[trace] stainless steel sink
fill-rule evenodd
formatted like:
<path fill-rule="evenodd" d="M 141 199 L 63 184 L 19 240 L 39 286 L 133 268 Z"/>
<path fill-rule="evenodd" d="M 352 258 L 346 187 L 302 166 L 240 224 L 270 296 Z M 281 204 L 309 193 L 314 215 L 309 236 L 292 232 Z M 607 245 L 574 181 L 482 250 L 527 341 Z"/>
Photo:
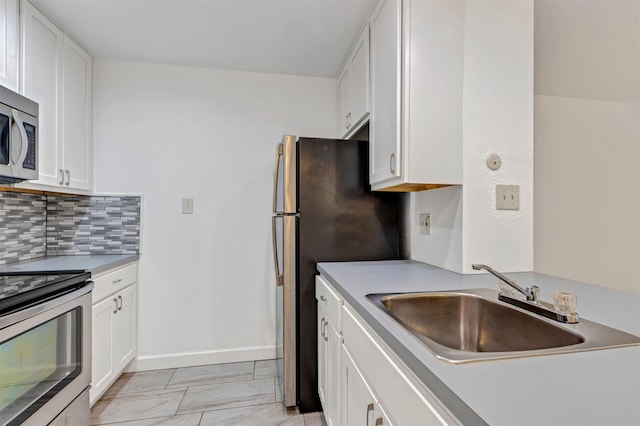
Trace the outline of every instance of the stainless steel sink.
<path fill-rule="evenodd" d="M 639 337 L 583 319 L 577 324 L 562 324 L 531 313 L 498 300 L 498 292 L 487 288 L 453 292 L 398 293 L 392 294 L 371 294 L 367 296 L 371 301 L 403 326 L 439 358 L 454 363 L 461 363 L 494 359 L 513 358 L 602 349 L 640 344 Z"/>

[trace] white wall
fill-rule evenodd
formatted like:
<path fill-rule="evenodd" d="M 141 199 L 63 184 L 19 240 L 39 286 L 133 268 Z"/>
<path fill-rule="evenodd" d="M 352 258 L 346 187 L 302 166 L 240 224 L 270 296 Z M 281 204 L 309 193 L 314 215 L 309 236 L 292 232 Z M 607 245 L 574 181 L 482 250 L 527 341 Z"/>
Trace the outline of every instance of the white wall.
<path fill-rule="evenodd" d="M 503 271 L 531 271 L 533 265 L 533 1 L 468 1 L 465 6 L 465 43 L 463 105 L 463 186 L 424 191 L 410 195 L 410 246 L 411 258 L 462 273 L 472 273 L 471 263 L 485 263 Z M 516 184 L 520 186 L 520 211 L 495 210 L 495 184 Z M 431 213 L 431 235 L 420 235 L 417 216 L 421 213 Z M 503 166 L 497 171 L 488 170 L 485 159 L 492 153 L 500 154 Z"/>
<path fill-rule="evenodd" d="M 136 368 L 145 369 L 275 357 L 275 284 L 272 260 L 270 220 L 273 172 L 276 145 L 284 133 L 332 137 L 335 133 L 335 80 L 227 71 L 98 59 L 94 63 L 94 114 L 96 191 L 143 194 L 142 253 L 140 260 L 139 313 L 139 357 Z M 181 215 L 181 198 L 194 198 L 194 215 Z"/>
<path fill-rule="evenodd" d="M 535 271 L 640 294 L 640 103 L 537 95 L 535 105 L 536 142 L 535 147 Z"/>
<path fill-rule="evenodd" d="M 535 271 L 640 294 L 640 2 L 620 0 L 596 0 L 587 2 L 536 1 L 535 156 L 535 216 L 534 227 Z"/>

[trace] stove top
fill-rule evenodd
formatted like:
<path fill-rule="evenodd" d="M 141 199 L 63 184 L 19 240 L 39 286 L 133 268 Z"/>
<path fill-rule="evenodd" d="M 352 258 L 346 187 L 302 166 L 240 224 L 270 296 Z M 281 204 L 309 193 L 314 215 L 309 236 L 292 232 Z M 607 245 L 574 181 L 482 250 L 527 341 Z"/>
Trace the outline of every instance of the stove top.
<path fill-rule="evenodd" d="M 54 296 L 82 286 L 91 276 L 90 272 L 78 271 L 58 271 L 54 272 L 37 272 L 33 273 L 25 272 L 0 274 L 0 316 L 5 314 Z"/>

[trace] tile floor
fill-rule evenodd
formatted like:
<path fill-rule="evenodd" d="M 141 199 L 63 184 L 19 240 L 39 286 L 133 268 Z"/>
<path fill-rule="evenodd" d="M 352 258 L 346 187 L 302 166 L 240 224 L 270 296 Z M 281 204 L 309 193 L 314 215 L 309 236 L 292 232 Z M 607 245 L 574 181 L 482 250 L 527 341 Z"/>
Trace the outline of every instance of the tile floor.
<path fill-rule="evenodd" d="M 326 426 L 322 413 L 301 414 L 294 410 L 286 410 L 281 404 L 281 394 L 275 361 L 270 360 L 148 371 L 123 374 L 94 406 L 91 411 L 92 425 L 133 426 L 149 426 L 154 425 L 171 426 L 226 425 L 269 426 L 273 425 Z"/>

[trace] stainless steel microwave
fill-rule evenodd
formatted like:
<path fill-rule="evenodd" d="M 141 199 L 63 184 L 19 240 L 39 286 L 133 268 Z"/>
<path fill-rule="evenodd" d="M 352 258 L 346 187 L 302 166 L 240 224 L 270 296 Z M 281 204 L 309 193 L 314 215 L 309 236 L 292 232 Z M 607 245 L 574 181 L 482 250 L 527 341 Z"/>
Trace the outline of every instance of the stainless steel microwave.
<path fill-rule="evenodd" d="M 0 184 L 16 183 L 25 180 L 38 179 L 38 116 L 39 108 L 37 103 L 0 85 Z"/>

